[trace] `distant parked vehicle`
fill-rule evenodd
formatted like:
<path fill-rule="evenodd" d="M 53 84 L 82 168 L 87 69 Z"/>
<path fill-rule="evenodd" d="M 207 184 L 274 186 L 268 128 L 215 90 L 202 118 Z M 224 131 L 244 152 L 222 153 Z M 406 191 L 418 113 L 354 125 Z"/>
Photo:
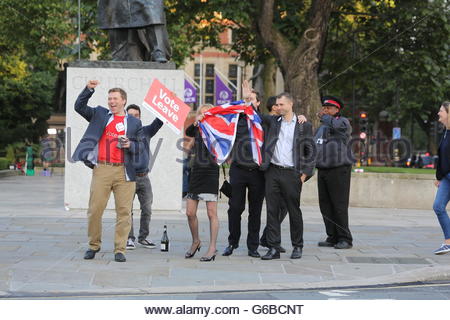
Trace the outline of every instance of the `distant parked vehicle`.
<path fill-rule="evenodd" d="M 414 154 L 412 157 L 408 158 L 404 164 L 404 167 L 415 168 L 431 169 L 435 169 L 437 164 L 438 159 L 437 155 L 433 156 L 428 152 L 419 152 L 421 153 Z"/>

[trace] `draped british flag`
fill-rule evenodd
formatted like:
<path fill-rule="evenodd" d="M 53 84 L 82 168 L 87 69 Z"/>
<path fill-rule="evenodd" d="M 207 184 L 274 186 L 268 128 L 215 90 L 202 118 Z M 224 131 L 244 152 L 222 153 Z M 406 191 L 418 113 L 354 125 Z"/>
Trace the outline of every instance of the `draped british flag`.
<path fill-rule="evenodd" d="M 246 113 L 253 158 L 254 162 L 261 166 L 262 160 L 262 155 L 261 150 L 263 143 L 264 136 L 261 124 L 261 119 L 252 106 L 244 104 L 242 100 L 234 103 L 221 105 L 210 109 L 204 113 L 204 117 L 199 124 L 200 131 L 204 142 L 210 152 L 214 157 L 217 163 L 221 164 L 227 159 L 230 154 L 236 138 L 237 128 L 237 123 L 239 119 L 239 113 Z"/>

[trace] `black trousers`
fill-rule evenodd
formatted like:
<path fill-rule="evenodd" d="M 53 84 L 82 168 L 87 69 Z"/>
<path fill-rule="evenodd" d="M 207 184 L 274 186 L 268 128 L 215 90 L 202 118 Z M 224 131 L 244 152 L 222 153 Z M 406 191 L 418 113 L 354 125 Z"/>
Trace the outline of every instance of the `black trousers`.
<path fill-rule="evenodd" d="M 281 201 L 284 201 L 289 215 L 290 227 L 290 233 L 292 246 L 303 248 L 303 224 L 302 213 L 300 207 L 300 197 L 302 186 L 300 175 L 296 173 L 293 169 L 281 169 L 271 165 L 265 174 L 266 184 L 267 225 L 267 242 L 270 248 L 279 248 L 281 244 L 281 224 L 279 210 Z"/>
<path fill-rule="evenodd" d="M 326 169 L 318 169 L 318 185 L 319 203 L 325 226 L 327 235 L 327 242 L 336 243 L 341 240 L 346 241 L 352 244 L 352 236 L 349 229 L 348 216 L 349 197 L 350 193 L 351 166 L 343 166 L 339 167 Z"/>
<path fill-rule="evenodd" d="M 287 208 L 283 201 L 281 201 L 281 203 L 279 205 L 279 218 L 280 224 L 282 223 L 287 215 Z M 264 229 L 260 239 L 260 244 L 264 244 L 267 243 L 267 224 L 266 227 Z"/>
<path fill-rule="evenodd" d="M 247 246 L 249 250 L 257 250 L 259 243 L 259 235 L 261 220 L 261 213 L 264 197 L 264 173 L 257 169 L 251 171 L 237 166 L 233 162 L 230 168 L 230 182 L 232 186 L 232 196 L 229 200 L 228 220 L 229 234 L 228 241 L 234 248 L 238 247 L 241 234 L 241 216 L 245 208 L 246 191 L 248 188 L 248 205 L 249 209 L 248 222 Z"/>

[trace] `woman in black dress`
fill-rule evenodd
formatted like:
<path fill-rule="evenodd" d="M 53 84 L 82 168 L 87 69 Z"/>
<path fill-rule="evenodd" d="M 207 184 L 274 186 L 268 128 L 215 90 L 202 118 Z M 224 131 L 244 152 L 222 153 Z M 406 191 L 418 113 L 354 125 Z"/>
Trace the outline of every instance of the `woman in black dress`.
<path fill-rule="evenodd" d="M 186 206 L 186 213 L 192 237 L 191 249 L 185 254 L 185 258 L 192 258 L 196 252 L 200 250 L 201 244 L 198 231 L 198 227 L 197 210 L 199 201 L 202 200 L 206 202 L 207 212 L 210 224 L 210 242 L 208 250 L 205 256 L 201 257 L 200 261 L 210 261 L 215 260 L 216 252 L 216 244 L 219 227 L 219 223 L 217 213 L 217 203 L 219 184 L 219 167 L 208 150 L 203 140 L 197 123 L 202 120 L 204 113 L 213 106 L 205 105 L 198 109 L 196 120 L 193 124 L 186 129 L 186 135 L 195 138 L 195 142 L 193 147 L 194 155 L 189 184 L 189 191 L 186 197 L 187 201 Z"/>

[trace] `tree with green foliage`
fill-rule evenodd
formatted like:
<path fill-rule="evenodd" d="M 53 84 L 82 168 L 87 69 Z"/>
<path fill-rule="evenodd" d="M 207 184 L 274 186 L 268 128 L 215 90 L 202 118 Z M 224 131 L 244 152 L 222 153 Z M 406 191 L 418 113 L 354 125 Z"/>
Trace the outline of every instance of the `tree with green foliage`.
<path fill-rule="evenodd" d="M 285 89 L 293 95 L 296 101 L 296 110 L 300 110 L 311 118 L 320 106 L 320 97 L 317 73 L 325 42 L 328 20 L 333 8 L 333 1 L 329 0 L 295 1 L 281 0 L 277 1 L 271 0 L 263 1 L 259 0 L 245 1 L 204 0 L 199 2 L 185 1 L 169 1 L 169 11 L 182 16 L 188 29 L 195 28 L 203 23 L 204 28 L 197 34 L 202 44 L 221 48 L 221 44 L 213 41 L 218 38 L 218 33 L 227 28 L 232 28 L 234 33 L 234 41 L 231 47 L 221 49 L 237 52 L 241 60 L 256 64 L 260 63 L 267 64 L 274 58 L 282 73 L 285 83 Z M 220 12 L 220 19 L 216 18 Z"/>
<path fill-rule="evenodd" d="M 36 143 L 41 136 L 46 134 L 47 126 L 46 122 L 55 106 L 54 102 L 56 78 L 65 62 L 75 59 L 78 53 L 77 30 L 77 1 L 31 0 L 25 1 L 1 0 L 0 6 L 0 71 L 0 124 L 5 130 L 0 139 L 0 150 L 8 144 L 20 141 L 30 143 Z M 96 49 L 95 45 L 101 46 L 105 43 L 101 41 L 106 35 L 95 26 L 95 14 L 92 10 L 96 5 L 96 0 L 83 0 L 82 5 L 83 23 L 82 27 L 83 37 L 81 44 L 81 57 L 86 58 Z"/>
<path fill-rule="evenodd" d="M 388 111 L 391 118 L 403 123 L 412 117 L 427 134 L 439 104 L 449 92 L 449 51 L 450 43 L 449 0 L 353 0 L 347 1 L 313 0 L 296 1 L 284 0 L 252 0 L 248 1 L 226 0 L 165 0 L 168 31 L 173 51 L 173 61 L 179 66 L 196 51 L 208 46 L 238 53 L 238 59 L 254 65 L 262 64 L 280 67 L 285 81 L 285 89 L 293 94 L 297 102 L 296 106 L 311 119 L 315 119 L 315 113 L 320 106 L 319 97 L 322 92 L 342 96 L 347 103 L 355 98 L 354 112 L 363 105 L 373 119 L 382 110 Z M 94 52 L 101 59 L 110 59 L 107 33 L 98 28 L 96 20 L 97 0 L 81 0 L 81 40 L 77 41 L 78 21 L 78 1 L 31 0 L 25 1 L 3 0 L 0 4 L 0 102 L 4 107 L 0 111 L 1 125 L 15 132 L 0 142 L 0 148 L 8 141 L 19 141 L 13 139 L 26 139 L 33 141 L 45 132 L 45 119 L 50 115 L 55 81 L 64 63 L 77 59 L 79 47 L 81 59 L 86 59 Z M 220 43 L 219 34 L 228 28 L 233 30 L 233 44 L 226 48 Z M 273 66 L 264 77 L 270 82 L 273 75 Z M 266 86 L 266 94 L 272 94 L 273 88 Z"/>
<path fill-rule="evenodd" d="M 436 142 L 430 133 L 430 124 L 437 119 L 436 114 L 442 101 L 449 99 L 450 85 L 450 2 L 445 0 L 436 0 L 432 1 L 416 0 L 406 1 L 402 0 L 368 1 L 351 1 L 332 14 L 324 59 L 321 71 L 321 90 L 342 96 L 348 101 L 355 101 L 355 105 L 350 107 L 354 109 L 354 113 L 361 109 L 368 111 L 372 119 L 377 119 L 380 111 L 388 111 L 389 120 L 406 129 L 405 123 L 411 126 L 412 118 L 428 136 L 428 149 L 436 154 Z"/>

